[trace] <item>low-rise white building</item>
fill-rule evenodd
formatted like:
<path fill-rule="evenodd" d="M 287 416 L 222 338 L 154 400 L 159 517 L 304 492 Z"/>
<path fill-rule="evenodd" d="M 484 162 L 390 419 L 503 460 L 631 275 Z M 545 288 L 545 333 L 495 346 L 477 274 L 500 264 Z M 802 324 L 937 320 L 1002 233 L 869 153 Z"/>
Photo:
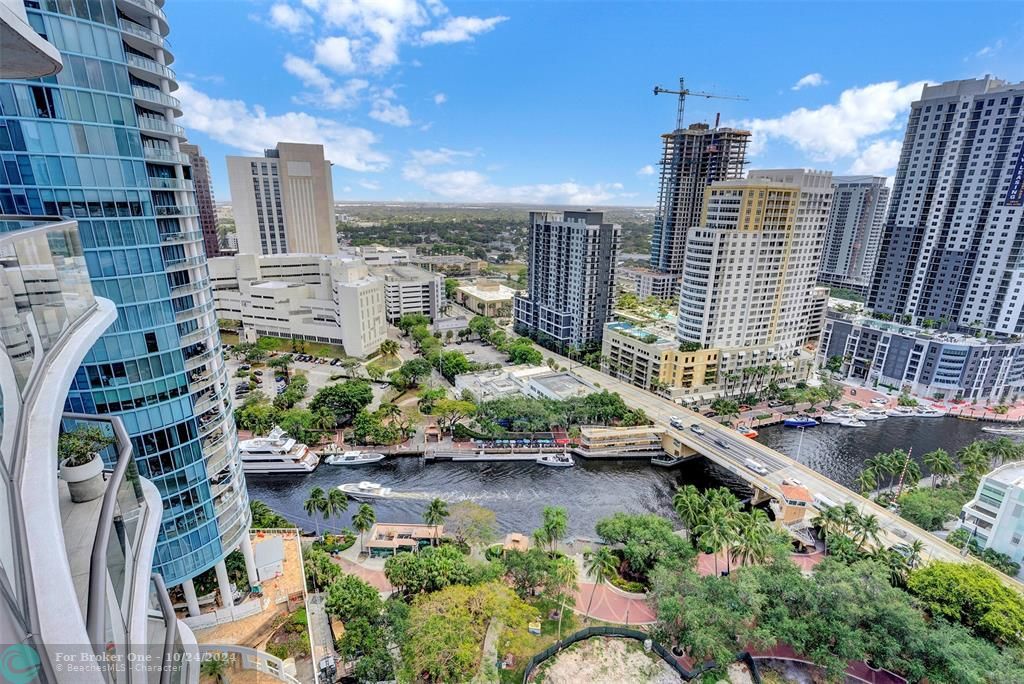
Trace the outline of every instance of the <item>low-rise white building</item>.
<path fill-rule="evenodd" d="M 389 265 L 408 265 L 410 262 L 410 255 L 408 251 L 400 248 L 388 247 L 377 244 L 373 244 L 356 248 L 356 252 L 364 261 L 368 266 Z"/>
<path fill-rule="evenodd" d="M 981 478 L 975 495 L 963 508 L 959 526 L 967 530 L 982 549 L 989 548 L 1008 555 L 1015 562 L 1024 565 L 1024 460 L 1001 466 Z"/>
<path fill-rule="evenodd" d="M 416 266 L 400 265 L 382 265 L 370 267 L 370 273 L 385 283 L 385 299 L 387 320 L 394 322 L 406 314 L 422 314 L 433 320 L 439 316 L 446 306 L 444 283 L 444 277 Z"/>
<path fill-rule="evenodd" d="M 546 366 L 522 365 L 459 375 L 455 377 L 455 390 L 458 395 L 466 391 L 478 402 L 520 394 L 531 397 L 561 400 L 588 395 L 596 391 L 595 387 L 571 374 L 552 370 Z"/>
<path fill-rule="evenodd" d="M 338 344 L 351 356 L 364 357 L 375 352 L 387 335 L 384 281 L 370 274 L 366 265 L 361 260 L 336 256 L 286 254 L 282 255 L 240 255 L 209 260 L 209 269 L 218 319 L 241 320 L 244 331 L 253 334 Z"/>

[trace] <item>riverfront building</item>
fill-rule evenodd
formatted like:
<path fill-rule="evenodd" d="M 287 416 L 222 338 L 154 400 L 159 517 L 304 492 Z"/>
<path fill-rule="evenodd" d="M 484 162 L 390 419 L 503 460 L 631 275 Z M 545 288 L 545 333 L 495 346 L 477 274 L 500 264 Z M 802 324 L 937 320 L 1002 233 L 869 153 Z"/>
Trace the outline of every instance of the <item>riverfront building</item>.
<path fill-rule="evenodd" d="M 616 378 L 648 390 L 665 393 L 674 398 L 684 396 L 715 385 L 717 381 L 719 349 L 697 349 L 680 346 L 679 342 L 653 328 L 634 325 L 622 320 L 606 324 L 602 344 L 602 371 Z"/>
<path fill-rule="evenodd" d="M 959 80 L 924 87 L 920 99 L 912 103 L 868 306 L 873 311 L 910 323 L 937 322 L 943 328 L 960 331 L 980 330 L 1000 337 L 1024 335 L 1024 269 L 1020 268 L 1024 221 L 1024 82 L 1013 84 L 987 76 L 980 79 Z"/>
<path fill-rule="evenodd" d="M 280 254 L 289 253 L 334 254 L 338 253 L 331 168 L 331 163 L 325 159 L 323 145 L 280 142 L 274 149 L 267 149 L 263 157 L 226 157 L 232 204 L 241 254 Z"/>
<path fill-rule="evenodd" d="M 169 24 L 159 3 L 128 0 L 95 0 L 88 2 L 27 2 L 27 21 L 35 32 L 48 37 L 61 53 L 65 69 L 41 81 L 0 81 L 0 128 L 4 142 L 0 178 L 0 208 L 6 213 L 74 217 L 78 222 L 84 257 L 95 294 L 114 303 L 118 316 L 85 357 L 70 383 L 67 408 L 74 412 L 118 416 L 129 436 L 139 476 L 152 482 L 161 495 L 159 532 L 153 551 L 153 568 L 168 585 L 191 584 L 191 578 L 212 567 L 223 570 L 225 556 L 245 543 L 250 520 L 244 477 L 238 462 L 237 442 L 189 160 L 181 150 L 186 134 L 175 122 L 183 110 L 172 92 L 178 88 L 168 41 Z M 0 68 L 7 69 L 6 43 Z M 61 406 L 64 397 L 53 397 L 52 406 Z M 55 550 L 33 538 L 50 554 Z"/>
<path fill-rule="evenodd" d="M 871 176 L 833 176 L 832 183 L 834 193 L 818 276 L 818 282 L 852 290 L 863 295 L 867 295 L 878 256 L 881 239 L 884 228 L 889 195 L 885 177 Z"/>
<path fill-rule="evenodd" d="M 662 136 L 663 146 L 660 164 L 660 189 L 651 242 L 650 264 L 653 269 L 672 275 L 677 283 L 684 270 L 684 256 L 688 231 L 700 223 L 706 188 L 714 182 L 743 178 L 746 149 L 751 135 L 749 131 L 727 128 L 710 128 L 707 124 L 695 123 Z"/>
<path fill-rule="evenodd" d="M 1024 462 L 1019 461 L 1002 465 L 981 478 L 975 496 L 963 507 L 959 527 L 966 529 L 970 535 L 983 549 L 990 548 L 1007 555 L 1015 562 L 1024 566 Z"/>
<path fill-rule="evenodd" d="M 384 280 L 373 275 L 360 259 L 294 254 L 260 256 L 244 254 L 210 260 L 211 280 L 218 319 L 240 321 L 246 339 L 268 336 L 328 343 L 343 346 L 349 356 L 364 357 L 375 352 L 387 334 L 385 292 Z"/>
<path fill-rule="evenodd" d="M 1024 345 L 1018 342 L 1003 342 L 965 334 L 948 332 L 831 311 L 828 316 L 817 353 L 820 365 L 837 356 L 844 360 L 836 376 L 865 385 L 905 389 L 920 396 L 938 399 L 965 399 L 976 403 L 1012 401 L 1024 392 Z"/>
<path fill-rule="evenodd" d="M 708 190 L 701 219 L 688 233 L 676 336 L 682 344 L 719 350 L 718 375 L 722 377 L 748 367 L 780 364 L 784 370 L 780 377 L 793 378 L 805 375 L 814 359 L 803 350 L 810 328 L 813 311 L 814 285 L 829 213 L 832 192 L 830 172 L 798 170 L 752 171 L 748 179 L 715 183 Z"/>
<path fill-rule="evenodd" d="M 600 343 L 604 325 L 612 310 L 616 265 L 621 237 L 621 227 L 616 224 L 605 223 L 603 212 L 587 211 L 571 211 L 559 212 L 535 211 L 530 213 L 527 294 L 514 297 L 515 332 L 535 338 L 543 345 L 559 351 L 572 347 L 580 350 Z"/>

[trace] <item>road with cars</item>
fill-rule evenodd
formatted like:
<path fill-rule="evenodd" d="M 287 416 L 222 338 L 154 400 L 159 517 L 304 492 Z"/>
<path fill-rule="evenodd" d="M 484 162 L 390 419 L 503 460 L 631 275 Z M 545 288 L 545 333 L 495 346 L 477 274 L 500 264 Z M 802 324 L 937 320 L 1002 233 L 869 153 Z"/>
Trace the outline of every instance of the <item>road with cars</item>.
<path fill-rule="evenodd" d="M 801 484 L 815 496 L 816 506 L 854 504 L 862 514 L 875 514 L 882 530 L 882 543 L 890 547 L 919 540 L 923 545 L 922 559 L 981 563 L 969 555 L 965 557 L 956 547 L 910 523 L 896 514 L 787 456 L 742 435 L 737 431 L 654 394 L 545 350 L 545 356 L 551 356 L 583 380 L 620 394 L 628 405 L 643 409 L 652 420 L 662 425 L 678 440 L 776 499 L 781 496 L 782 483 Z M 1024 591 L 1024 584 L 1001 573 L 996 573 L 1004 583 L 1020 591 Z M 673 415 L 681 419 L 681 429 L 670 424 Z M 761 466 L 756 473 L 748 463 L 748 459 Z M 700 435 L 692 429 L 694 424 L 699 427 Z"/>

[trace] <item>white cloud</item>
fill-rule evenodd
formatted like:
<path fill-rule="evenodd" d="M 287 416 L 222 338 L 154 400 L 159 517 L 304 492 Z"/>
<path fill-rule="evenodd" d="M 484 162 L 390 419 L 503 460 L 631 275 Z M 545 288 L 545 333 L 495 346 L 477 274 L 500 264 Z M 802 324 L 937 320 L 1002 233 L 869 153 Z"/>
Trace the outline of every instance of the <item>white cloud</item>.
<path fill-rule="evenodd" d="M 446 161 L 437 161 L 445 156 L 444 152 L 451 153 L 455 151 L 443 150 L 425 150 L 412 152 L 413 159 L 403 167 L 403 178 L 420 186 L 438 196 L 451 200 L 485 202 L 508 202 L 538 204 L 598 205 L 629 196 L 623 192 L 622 183 L 601 183 L 590 185 L 579 184 L 574 181 L 550 184 L 533 184 L 513 186 L 504 186 L 493 183 L 488 176 L 477 171 L 465 169 L 440 171 L 430 168 L 431 163 L 445 163 L 451 160 L 451 155 Z"/>
<path fill-rule="evenodd" d="M 383 123 L 399 127 L 405 127 L 410 126 L 412 122 L 408 111 L 404 106 L 396 104 L 386 97 L 378 97 L 374 99 L 369 116 L 374 119 Z"/>
<path fill-rule="evenodd" d="M 341 73 L 351 73 L 356 67 L 352 52 L 353 48 L 353 41 L 343 36 L 331 36 L 317 42 L 314 49 L 314 58 L 317 63 Z"/>
<path fill-rule="evenodd" d="M 475 156 L 477 152 L 471 151 L 455 150 L 443 147 L 436 149 L 432 149 L 410 150 L 409 153 L 413 163 L 423 166 L 429 166 L 449 164 L 460 158 L 470 158 Z"/>
<path fill-rule="evenodd" d="M 1004 42 L 1002 39 L 998 39 L 992 44 L 983 47 L 974 54 L 974 58 L 982 58 L 991 56 L 1002 49 Z"/>
<path fill-rule="evenodd" d="M 307 93 L 295 99 L 301 103 L 314 104 L 329 108 L 350 108 L 358 102 L 361 94 L 370 84 L 364 79 L 350 79 L 340 86 L 336 85 L 334 81 L 313 64 L 305 59 L 289 54 L 285 59 L 283 65 L 286 70 L 300 79 L 307 87 L 317 90 L 317 93 Z"/>
<path fill-rule="evenodd" d="M 382 189 L 379 183 L 375 181 L 361 180 L 357 183 L 366 190 L 376 191 Z"/>
<path fill-rule="evenodd" d="M 760 153 L 769 140 L 780 139 L 807 153 L 813 160 L 830 162 L 842 157 L 854 156 L 860 152 L 862 144 L 881 134 L 903 128 L 904 116 L 909 109 L 911 102 L 919 98 L 925 81 L 914 82 L 901 87 L 897 81 L 872 84 L 861 88 L 851 88 L 842 92 L 837 103 L 825 105 L 816 109 L 800 108 L 776 118 L 742 120 L 738 126 L 752 130 L 753 138 L 750 150 L 751 156 Z"/>
<path fill-rule="evenodd" d="M 806 87 L 817 87 L 827 83 L 822 74 L 818 73 L 811 73 L 800 78 L 790 89 L 796 91 Z"/>
<path fill-rule="evenodd" d="M 293 34 L 314 26 L 321 37 L 315 48 L 315 62 L 343 73 L 362 72 L 383 72 L 400 63 L 401 45 L 415 42 L 425 45 L 466 41 L 491 30 L 507 18 L 500 16 L 487 18 L 468 16 L 451 17 L 442 0 L 294 0 L 279 0 L 271 7 L 269 21 L 273 25 Z"/>
<path fill-rule="evenodd" d="M 342 188 L 342 192 L 347 193 L 351 193 L 352 191 L 352 187 L 350 186 L 345 186 Z"/>
<path fill-rule="evenodd" d="M 641 176 L 647 176 L 654 175 L 655 169 L 653 165 L 648 164 L 644 166 L 637 170 L 636 175 Z"/>
<path fill-rule="evenodd" d="M 447 95 L 444 93 L 437 93 L 433 96 L 433 100 L 436 105 L 440 105 L 444 104 L 447 100 Z"/>
<path fill-rule="evenodd" d="M 362 128 L 343 125 L 333 120 L 315 117 L 303 112 L 288 112 L 270 116 L 261 105 L 249 105 L 243 101 L 213 98 L 183 82 L 176 94 L 184 104 L 183 109 L 186 113 L 181 122 L 188 129 L 201 132 L 218 141 L 245 153 L 257 154 L 281 141 L 323 144 L 327 158 L 340 167 L 360 172 L 379 171 L 387 167 L 389 162 L 388 156 L 374 148 L 378 141 L 374 133 Z"/>
<path fill-rule="evenodd" d="M 878 140 L 867 146 L 854 161 L 850 168 L 850 172 L 854 174 L 879 175 L 885 175 L 892 171 L 897 164 L 902 148 L 902 140 Z"/>
<path fill-rule="evenodd" d="M 301 32 L 310 26 L 312 20 L 308 14 L 300 9 L 291 7 L 290 5 L 283 3 L 276 3 L 271 7 L 269 19 L 271 25 L 292 33 L 296 33 Z"/>
<path fill-rule="evenodd" d="M 509 18 L 501 15 L 487 18 L 461 16 L 449 18 L 442 27 L 425 31 L 420 36 L 420 40 L 427 45 L 443 43 L 445 44 L 472 41 L 476 35 L 491 31 L 500 23 L 505 21 Z"/>

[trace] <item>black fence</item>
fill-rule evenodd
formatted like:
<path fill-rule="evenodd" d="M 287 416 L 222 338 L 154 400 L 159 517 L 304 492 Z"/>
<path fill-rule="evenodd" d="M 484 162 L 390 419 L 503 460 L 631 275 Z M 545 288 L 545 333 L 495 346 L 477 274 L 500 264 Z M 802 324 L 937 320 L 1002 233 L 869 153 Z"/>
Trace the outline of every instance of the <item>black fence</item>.
<path fill-rule="evenodd" d="M 647 633 L 623 627 L 605 626 L 594 626 L 585 628 L 565 637 L 561 642 L 557 642 L 541 652 L 534 655 L 527 664 L 523 678 L 524 684 L 528 681 L 532 673 L 537 666 L 563 649 L 577 642 L 596 636 L 630 638 L 643 643 L 650 638 L 652 650 L 676 671 L 684 681 L 688 681 L 717 666 L 714 662 L 705 663 L 693 671 L 687 670 L 667 648 L 655 641 Z M 762 684 L 758 669 L 752 657 L 746 652 L 738 653 L 736 659 L 744 662 L 748 667 L 755 684 Z"/>

